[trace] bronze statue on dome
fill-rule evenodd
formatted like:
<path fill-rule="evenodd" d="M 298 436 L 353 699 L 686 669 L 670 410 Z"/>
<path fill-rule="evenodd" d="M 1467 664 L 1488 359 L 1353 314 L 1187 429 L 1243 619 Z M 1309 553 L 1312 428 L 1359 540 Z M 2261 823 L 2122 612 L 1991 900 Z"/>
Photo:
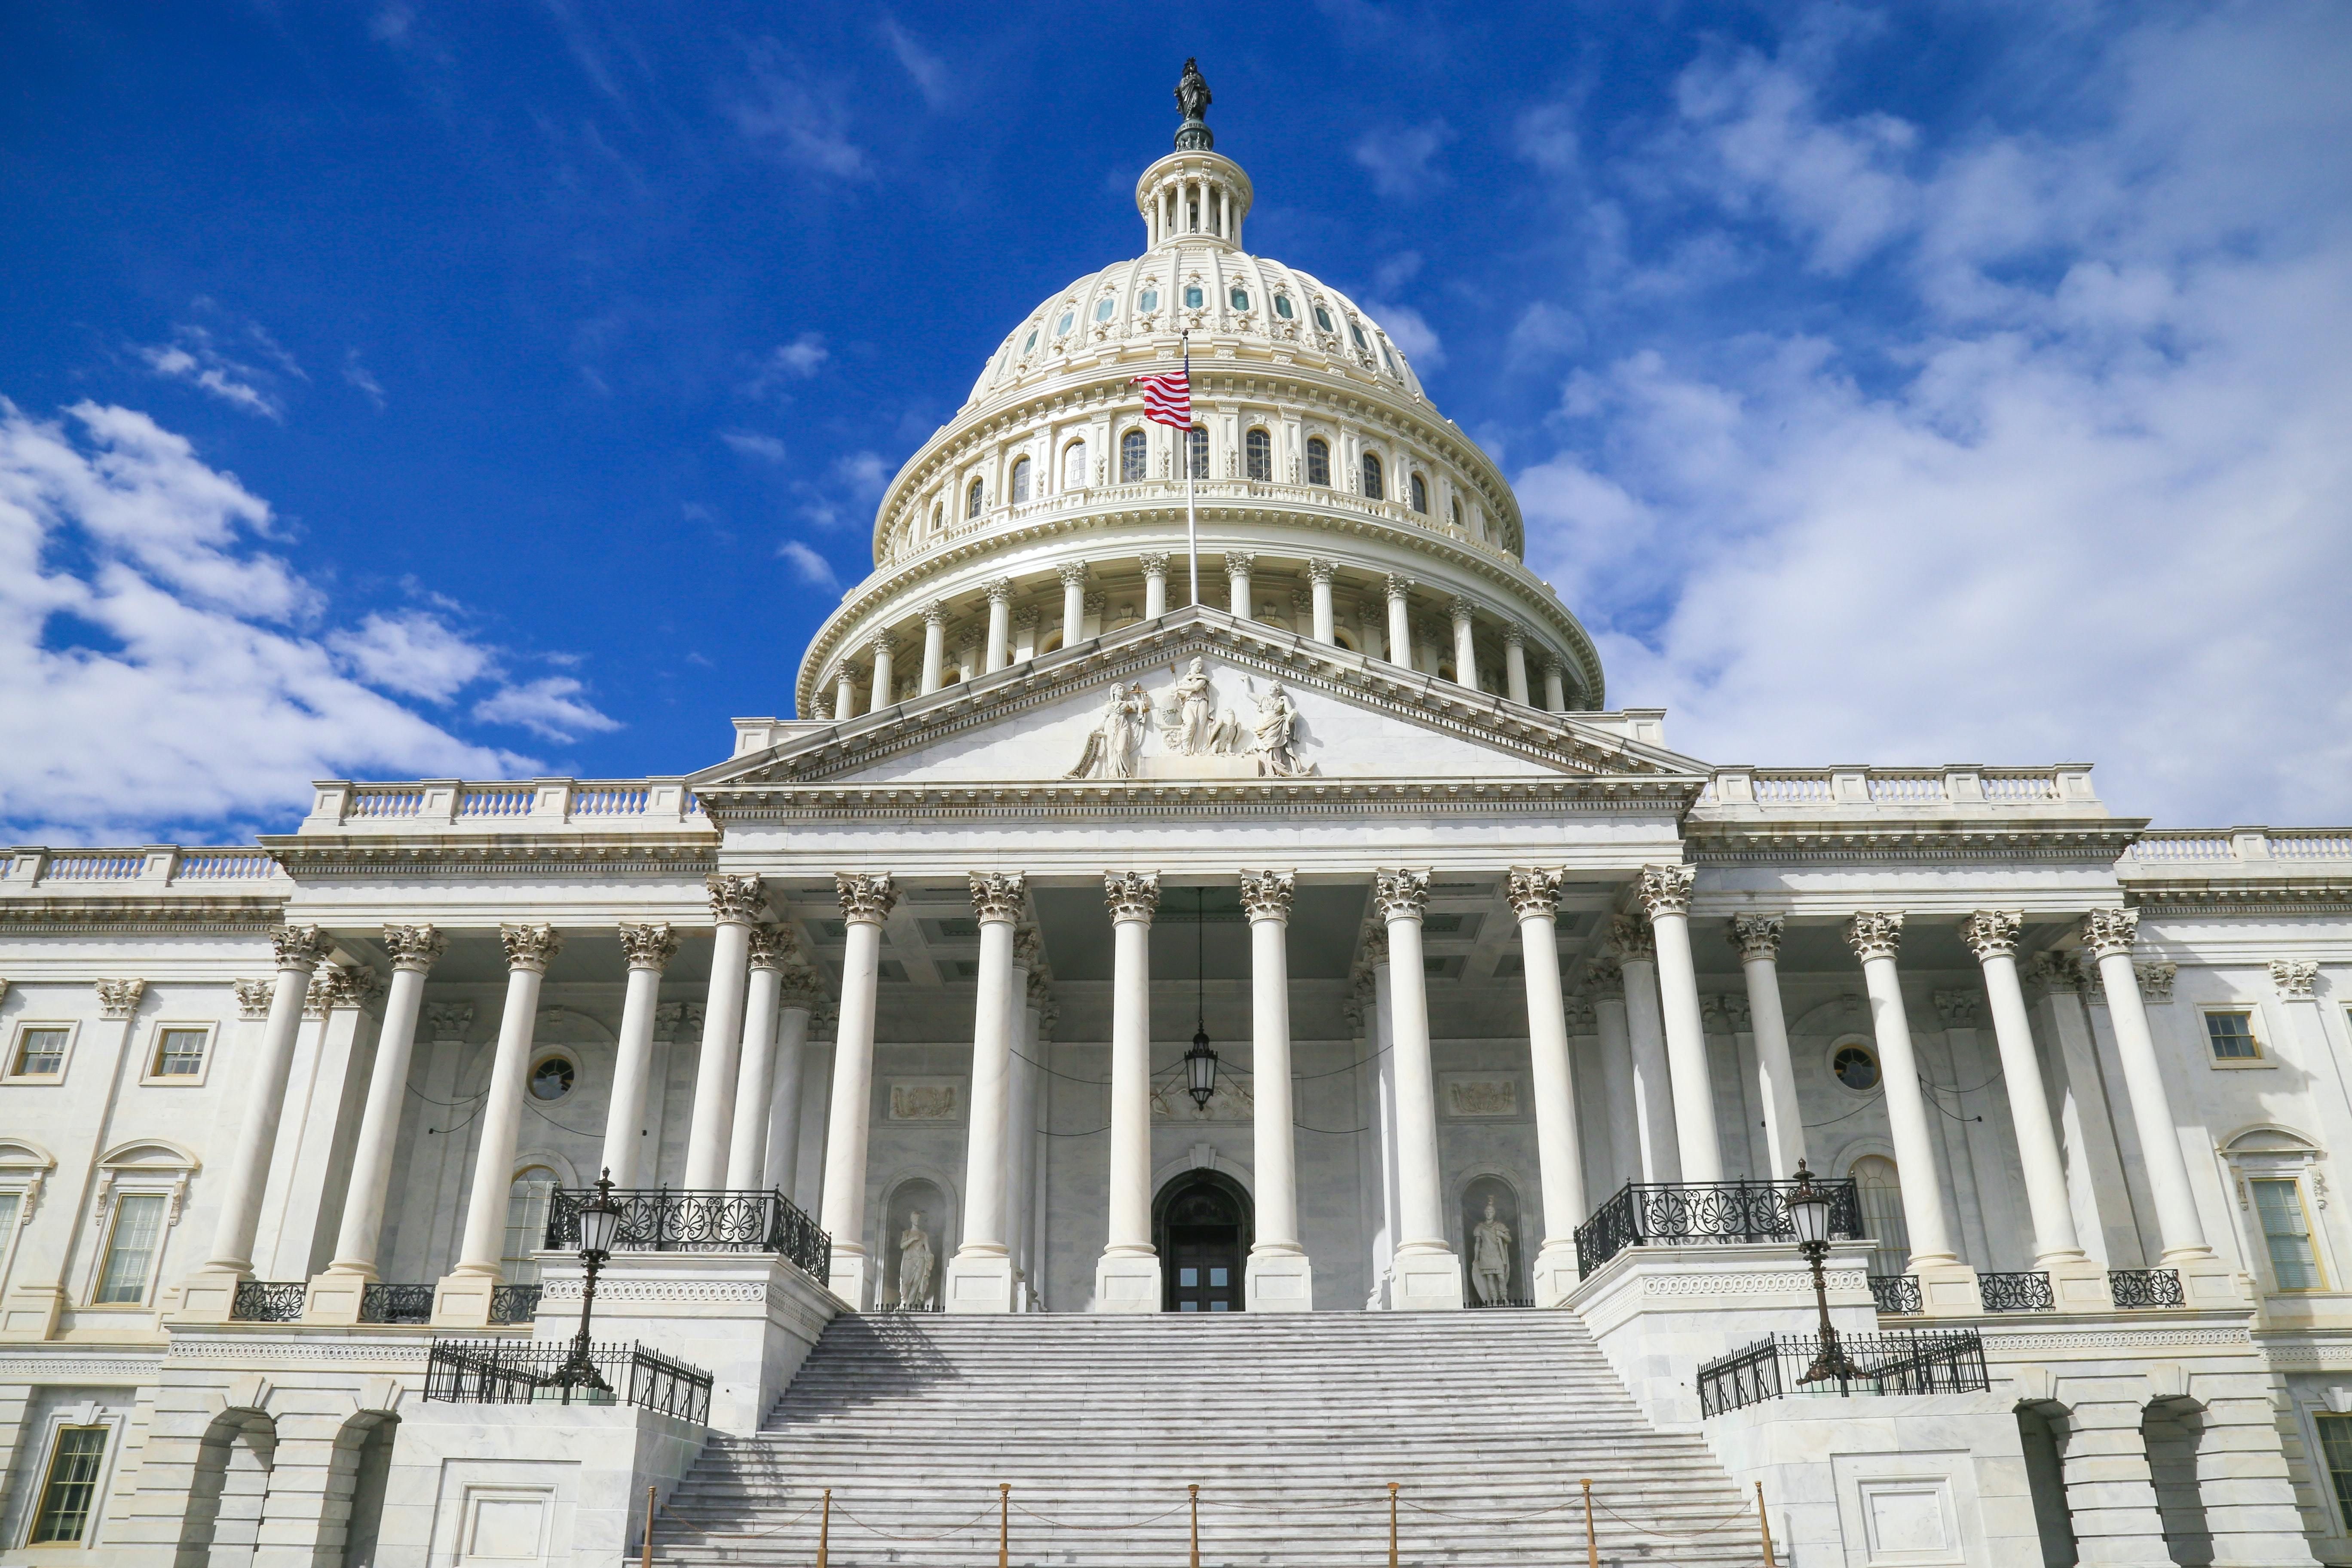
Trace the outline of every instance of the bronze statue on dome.
<path fill-rule="evenodd" d="M 1208 85 L 1197 68 L 1196 58 L 1188 58 L 1174 94 L 1184 121 L 1175 136 L 1175 151 L 1208 151 L 1213 148 L 1213 136 L 1205 123 L 1205 113 L 1213 100 Z"/>

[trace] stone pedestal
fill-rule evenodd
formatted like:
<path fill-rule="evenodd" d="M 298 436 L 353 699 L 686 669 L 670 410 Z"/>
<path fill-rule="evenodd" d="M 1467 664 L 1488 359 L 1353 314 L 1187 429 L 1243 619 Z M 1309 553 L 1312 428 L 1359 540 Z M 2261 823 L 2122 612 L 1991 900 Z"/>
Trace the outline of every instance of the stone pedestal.
<path fill-rule="evenodd" d="M 1927 1317 L 1974 1317 L 1982 1313 L 1981 1300 L 1976 1269 L 1961 1262 L 1918 1266 L 1909 1270 L 1919 1283 L 1923 1314 Z"/>
<path fill-rule="evenodd" d="M 2112 1299 L 2105 1270 L 2097 1262 L 2084 1256 L 2063 1260 L 2053 1259 L 2036 1266 L 2048 1274 L 2057 1311 L 2064 1312 L 2111 1311 Z"/>
<path fill-rule="evenodd" d="M 437 1329 L 480 1329 L 489 1325 L 493 1293 L 500 1281 L 495 1274 L 460 1271 L 443 1277 L 436 1282 L 431 1325 Z"/>
<path fill-rule="evenodd" d="M 355 1324 L 359 1323 L 366 1286 L 374 1282 L 371 1277 L 354 1270 L 331 1268 L 310 1279 L 302 1315 L 305 1322 Z"/>
<path fill-rule="evenodd" d="M 1246 1261 L 1244 1274 L 1244 1309 L 1251 1312 L 1309 1311 L 1313 1305 L 1312 1264 L 1305 1252 L 1252 1252 Z"/>
<path fill-rule="evenodd" d="M 863 1311 L 871 1310 L 881 1272 L 877 1261 L 859 1252 L 849 1252 L 836 1243 L 832 1254 L 828 1289 L 848 1310 Z"/>
<path fill-rule="evenodd" d="M 1575 1248 L 1572 1244 L 1548 1243 L 1541 1248 L 1532 1267 L 1534 1300 L 1538 1307 L 1548 1309 L 1561 1306 L 1572 1296 L 1581 1282 Z"/>
<path fill-rule="evenodd" d="M 1014 1310 L 1015 1271 L 1010 1256 L 1003 1253 L 968 1255 L 961 1251 L 949 1258 L 945 1277 L 945 1310 L 950 1314 L 1009 1313 Z"/>
<path fill-rule="evenodd" d="M 172 1321 L 191 1324 L 229 1322 L 236 1290 L 243 1276 L 225 1270 L 205 1268 L 190 1275 L 182 1284 L 180 1310 L 172 1315 Z M 12 1292 L 9 1306 L 9 1327 L 15 1328 L 18 1293 Z"/>
<path fill-rule="evenodd" d="M 1161 1310 L 1162 1290 L 1160 1262 L 1154 1254 L 1105 1254 L 1097 1263 L 1094 1310 L 1103 1312 L 1148 1313 Z"/>
<path fill-rule="evenodd" d="M 1395 1256 L 1391 1300 L 1392 1310 L 1461 1310 L 1465 1304 L 1465 1289 L 1460 1259 L 1447 1250 L 1417 1250 L 1402 1247 Z"/>
<path fill-rule="evenodd" d="M 2191 1308 L 2226 1310 L 2246 1307 L 2257 1300 L 2247 1278 L 2236 1268 L 2224 1259 L 2209 1254 L 2199 1258 L 2169 1260 L 2159 1265 L 2176 1268 L 2181 1279 L 2186 1302 Z"/>

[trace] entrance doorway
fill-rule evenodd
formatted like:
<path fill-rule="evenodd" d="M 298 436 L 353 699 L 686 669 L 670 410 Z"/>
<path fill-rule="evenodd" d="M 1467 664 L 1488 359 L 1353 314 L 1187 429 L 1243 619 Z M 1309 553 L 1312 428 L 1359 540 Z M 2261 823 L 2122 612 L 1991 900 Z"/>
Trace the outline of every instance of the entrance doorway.
<path fill-rule="evenodd" d="M 1175 1312 L 1237 1312 L 1244 1310 L 1244 1267 L 1251 1242 L 1253 1206 L 1248 1194 L 1234 1179 L 1212 1171 L 1195 1169 L 1168 1183 L 1154 1203 L 1154 1241 L 1162 1260 L 1163 1310 Z"/>

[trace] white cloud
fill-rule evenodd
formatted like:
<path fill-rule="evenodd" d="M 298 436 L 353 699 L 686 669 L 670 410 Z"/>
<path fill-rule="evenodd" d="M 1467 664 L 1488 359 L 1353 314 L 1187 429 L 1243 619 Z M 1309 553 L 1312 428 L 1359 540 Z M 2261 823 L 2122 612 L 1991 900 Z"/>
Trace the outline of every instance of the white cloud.
<path fill-rule="evenodd" d="M 1440 336 L 1416 310 L 1402 305 L 1382 304 L 1366 301 L 1365 308 L 1419 371 L 1427 372 L 1440 368 L 1446 363 Z"/>
<path fill-rule="evenodd" d="M 955 78 L 942 58 L 927 49 L 894 18 L 886 16 L 882 26 L 897 58 L 917 85 L 929 108 L 937 110 L 949 106 L 955 99 Z"/>
<path fill-rule="evenodd" d="M 342 370 L 342 377 L 347 384 L 362 393 L 379 413 L 385 408 L 387 401 L 382 385 L 362 362 L 359 349 L 353 347 L 347 350 Z"/>
<path fill-rule="evenodd" d="M 771 353 L 767 367 L 772 373 L 804 379 L 814 375 L 829 357 L 822 333 L 813 332 L 801 333 L 793 342 L 777 346 Z"/>
<path fill-rule="evenodd" d="M 283 402 L 269 386 L 269 374 L 223 353 L 206 328 L 185 324 L 174 328 L 174 341 L 167 344 L 132 345 L 132 350 L 156 375 L 188 383 L 219 400 L 246 412 L 282 422 Z"/>
<path fill-rule="evenodd" d="M 859 450 L 839 457 L 833 465 L 833 477 L 868 505 L 878 500 L 891 474 L 890 465 L 878 454 L 869 450 Z"/>
<path fill-rule="evenodd" d="M 1572 112 L 1567 105 L 1548 104 L 1522 112 L 1515 127 L 1515 144 L 1520 155 L 1548 174 L 1565 174 L 1577 167 L 1581 145 L 1574 127 Z"/>
<path fill-rule="evenodd" d="M 1386 128 L 1365 134 L 1352 151 L 1356 162 L 1371 174 L 1376 189 L 1385 196 L 1410 196 L 1444 182 L 1443 172 L 1431 166 L 1437 153 L 1454 139 L 1454 133 L 1442 118 L 1419 126 Z"/>
<path fill-rule="evenodd" d="M 768 435 L 740 430 L 724 430 L 719 433 L 720 439 L 740 455 L 772 464 L 782 464 L 787 457 L 787 448 L 781 439 Z"/>
<path fill-rule="evenodd" d="M 443 703 L 462 689 L 497 669 L 491 651 L 463 637 L 433 615 L 412 612 L 393 616 L 369 614 L 356 631 L 337 631 L 328 635 L 326 644 L 359 678 L 372 685 Z"/>
<path fill-rule="evenodd" d="M 787 540 L 779 546 L 777 555 L 792 563 L 800 580 L 809 585 L 821 587 L 838 593 L 841 585 L 832 566 L 824 557 L 809 546 L 796 540 Z"/>
<path fill-rule="evenodd" d="M 547 677 L 503 689 L 474 705 L 473 717 L 483 722 L 520 726 L 553 742 L 569 742 L 581 733 L 609 731 L 621 725 L 583 700 L 584 686 L 572 677 Z"/>
<path fill-rule="evenodd" d="M 848 137 L 846 114 L 834 97 L 813 85 L 797 61 L 772 41 L 764 41 L 753 48 L 751 64 L 756 89 L 752 96 L 738 100 L 729 110 L 739 131 L 754 148 L 782 163 L 809 173 L 845 179 L 864 178 L 871 173 L 865 153 Z"/>

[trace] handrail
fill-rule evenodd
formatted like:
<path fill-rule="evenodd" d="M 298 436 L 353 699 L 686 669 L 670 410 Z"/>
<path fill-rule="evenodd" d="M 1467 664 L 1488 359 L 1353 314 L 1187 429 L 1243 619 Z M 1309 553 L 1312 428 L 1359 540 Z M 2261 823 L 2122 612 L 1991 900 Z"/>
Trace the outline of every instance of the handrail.
<path fill-rule="evenodd" d="M 694 1190 L 658 1188 L 615 1190 L 607 1195 L 623 1209 L 614 1247 L 618 1251 L 764 1251 L 779 1255 L 821 1283 L 830 1279 L 831 1237 L 778 1190 Z M 553 1251 L 578 1247 L 580 1207 L 595 1194 L 592 1189 L 564 1189 L 553 1194 L 542 1245 Z"/>
<path fill-rule="evenodd" d="M 1797 1184 L 1784 1180 L 1755 1180 L 1709 1184 L 1628 1184 L 1602 1204 L 1575 1233 L 1580 1277 L 1587 1277 L 1628 1247 L 1689 1244 L 1794 1241 L 1794 1232 L 1784 1197 Z M 1813 1183 L 1831 1196 L 1830 1232 L 1835 1241 L 1865 1237 L 1855 1181 L 1847 1178 Z"/>
<path fill-rule="evenodd" d="M 1761 1402 L 1791 1395 L 1893 1395 L 1988 1391 L 1990 1384 L 1981 1335 L 1971 1330 L 1837 1336 L 1836 1342 L 1853 1373 L 1804 1382 L 1824 1348 L 1820 1337 L 1776 1334 L 1701 1365 L 1696 1376 L 1703 1416 L 1711 1417 Z"/>
<path fill-rule="evenodd" d="M 599 1391 L 558 1377 L 574 1348 L 569 1341 L 436 1340 L 428 1356 L 424 1398 L 428 1402 L 473 1403 L 629 1404 L 707 1426 L 713 1374 L 635 1342 L 591 1344 L 587 1355 L 608 1386 Z"/>

